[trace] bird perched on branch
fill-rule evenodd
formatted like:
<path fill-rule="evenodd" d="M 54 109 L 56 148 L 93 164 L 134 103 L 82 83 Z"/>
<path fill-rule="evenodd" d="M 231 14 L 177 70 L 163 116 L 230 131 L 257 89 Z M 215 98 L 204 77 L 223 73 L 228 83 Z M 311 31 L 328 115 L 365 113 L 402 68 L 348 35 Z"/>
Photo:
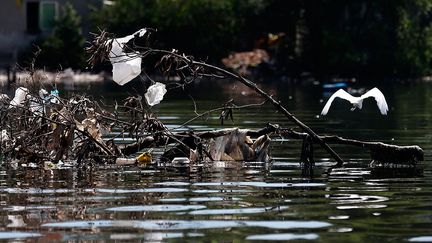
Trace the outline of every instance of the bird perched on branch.
<path fill-rule="evenodd" d="M 361 109 L 362 107 L 363 100 L 370 97 L 374 97 L 377 103 L 377 105 L 382 115 L 386 115 L 388 110 L 388 106 L 384 96 L 382 92 L 377 88 L 375 87 L 359 97 L 355 97 L 348 93 L 342 89 L 340 89 L 331 96 L 325 105 L 321 113 L 321 115 L 326 115 L 328 112 L 331 105 L 335 98 L 339 98 L 344 99 L 350 102 L 353 106 L 351 109 L 351 111 L 355 110 L 356 108 Z"/>

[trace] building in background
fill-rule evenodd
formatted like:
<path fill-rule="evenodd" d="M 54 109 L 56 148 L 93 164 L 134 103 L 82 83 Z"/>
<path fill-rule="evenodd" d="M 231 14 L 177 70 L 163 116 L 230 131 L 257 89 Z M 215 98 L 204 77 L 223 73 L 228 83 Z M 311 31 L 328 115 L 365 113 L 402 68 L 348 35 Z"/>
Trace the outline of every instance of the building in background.
<path fill-rule="evenodd" d="M 37 38 L 51 33 L 56 19 L 60 16 L 62 7 L 66 2 L 70 2 L 74 7 L 81 18 L 81 22 L 83 33 L 88 33 L 91 27 L 90 15 L 93 10 L 102 7 L 103 0 L 75 0 L 71 1 L 63 0 L 0 0 L 0 67 L 8 66 L 12 65 L 16 62 L 18 53 L 21 49 L 26 48 Z"/>

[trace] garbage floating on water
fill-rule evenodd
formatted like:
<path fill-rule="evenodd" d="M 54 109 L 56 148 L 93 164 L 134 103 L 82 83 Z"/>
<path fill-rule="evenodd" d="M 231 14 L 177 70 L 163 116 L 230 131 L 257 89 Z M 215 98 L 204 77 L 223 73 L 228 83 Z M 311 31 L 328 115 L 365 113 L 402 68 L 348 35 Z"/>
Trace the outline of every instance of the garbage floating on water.
<path fill-rule="evenodd" d="M 216 138 L 215 140 L 210 142 L 209 150 L 212 158 L 217 161 L 259 161 L 268 162 L 269 158 L 268 153 L 268 146 L 270 142 L 270 138 L 266 135 L 261 136 L 252 144 L 249 143 L 250 138 L 246 134 L 246 130 L 236 129 L 228 135 L 221 137 Z"/>
<path fill-rule="evenodd" d="M 117 158 L 115 162 L 117 166 L 118 165 L 132 165 L 136 163 L 138 161 L 134 158 Z"/>
<path fill-rule="evenodd" d="M 147 164 L 152 162 L 152 157 L 151 152 L 147 151 L 148 152 L 145 152 L 140 155 L 136 158 L 136 161 L 140 164 Z"/>
<path fill-rule="evenodd" d="M 152 157 L 151 152 L 147 152 L 144 152 L 135 158 L 117 158 L 115 162 L 116 165 L 123 165 L 121 166 L 128 165 L 133 165 L 137 163 L 140 165 L 144 165 L 148 164 L 152 162 Z"/>

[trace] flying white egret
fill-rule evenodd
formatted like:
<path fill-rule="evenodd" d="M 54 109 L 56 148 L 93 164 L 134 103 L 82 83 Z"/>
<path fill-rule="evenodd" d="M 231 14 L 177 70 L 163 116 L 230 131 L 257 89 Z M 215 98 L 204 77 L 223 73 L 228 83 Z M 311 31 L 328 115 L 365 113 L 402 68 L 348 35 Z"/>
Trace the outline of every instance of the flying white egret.
<path fill-rule="evenodd" d="M 382 115 L 386 115 L 388 110 L 388 106 L 384 96 L 382 92 L 377 88 L 375 87 L 369 91 L 359 97 L 355 97 L 348 93 L 342 89 L 340 89 L 331 96 L 325 105 L 321 113 L 321 115 L 326 115 L 328 112 L 331 105 L 335 98 L 339 98 L 344 99 L 350 102 L 353 106 L 351 110 L 353 111 L 357 108 L 361 109 L 362 107 L 363 100 L 370 97 L 374 97 L 377 103 L 377 105 Z"/>

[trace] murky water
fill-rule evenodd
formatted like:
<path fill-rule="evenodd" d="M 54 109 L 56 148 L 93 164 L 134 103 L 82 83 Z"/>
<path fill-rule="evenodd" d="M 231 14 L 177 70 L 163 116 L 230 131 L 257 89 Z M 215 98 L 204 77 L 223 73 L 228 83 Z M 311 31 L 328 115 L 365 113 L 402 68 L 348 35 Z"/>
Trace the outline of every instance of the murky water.
<path fill-rule="evenodd" d="M 319 133 L 336 134 L 347 137 L 404 145 L 419 144 L 425 151 L 425 159 L 416 170 L 373 170 L 368 168 L 369 160 L 368 152 L 358 148 L 338 145 L 332 146 L 346 162 L 345 167 L 326 173 L 333 160 L 318 147 L 315 154 L 317 162 L 313 178 L 302 177 L 299 165 L 300 141 L 274 137 L 271 149 L 274 161 L 270 166 L 259 163 L 229 163 L 219 162 L 207 167 L 181 170 L 129 167 L 94 167 L 91 171 L 65 170 L 15 169 L 3 165 L 0 172 L 0 239 L 30 241 L 121 240 L 138 241 L 210 241 L 214 242 L 251 241 L 321 241 L 342 242 L 413 241 L 420 242 L 432 241 L 432 173 L 431 168 L 432 109 L 432 84 L 381 86 L 390 106 L 389 116 L 381 116 L 372 101 L 365 102 L 363 111 L 348 112 L 350 106 L 341 102 L 335 104 L 327 117 L 317 117 L 323 105 L 319 100 L 326 99 L 318 86 L 291 86 L 282 84 L 265 87 L 279 97 L 294 114 Z M 248 93 L 241 86 L 225 85 L 221 87 L 205 83 L 181 93 L 171 94 L 155 111 L 172 129 L 193 116 L 193 103 L 187 94 L 191 94 L 197 102 L 198 112 L 218 107 L 232 96 L 237 104 L 259 103 L 261 99 Z M 269 121 L 287 127 L 293 126 L 268 105 L 234 112 L 234 123 L 227 121 L 225 126 L 261 128 Z M 96 90 L 108 99 L 123 96 L 130 87 L 113 90 L 112 84 L 101 87 L 92 87 L 89 92 Z M 220 127 L 217 113 L 195 122 L 190 127 L 201 129 Z"/>

